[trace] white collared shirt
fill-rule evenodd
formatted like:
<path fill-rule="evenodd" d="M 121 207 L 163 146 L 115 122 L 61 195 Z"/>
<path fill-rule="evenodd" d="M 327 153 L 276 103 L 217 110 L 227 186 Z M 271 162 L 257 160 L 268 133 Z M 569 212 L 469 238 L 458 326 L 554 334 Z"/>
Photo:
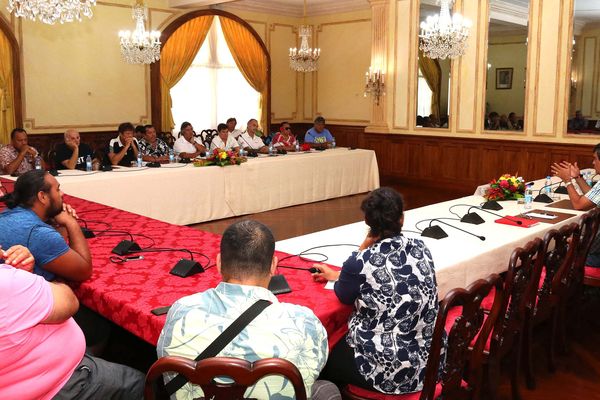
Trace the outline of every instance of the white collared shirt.
<path fill-rule="evenodd" d="M 186 140 L 184 136 L 180 136 L 175 142 L 173 146 L 173 148 L 174 152 L 179 153 L 194 153 L 197 151 L 195 146 L 191 143 Z"/>
<path fill-rule="evenodd" d="M 210 151 L 212 151 L 218 148 L 218 149 L 229 150 L 233 149 L 239 146 L 235 139 L 230 135 L 229 134 L 225 143 L 219 136 L 214 137 L 211 142 Z"/>
<path fill-rule="evenodd" d="M 253 149 L 257 150 L 265 146 L 264 142 L 263 141 L 260 137 L 255 134 L 253 138 L 246 132 L 239 136 L 238 141 L 239 145 L 243 148 L 245 148 L 249 147 Z"/>

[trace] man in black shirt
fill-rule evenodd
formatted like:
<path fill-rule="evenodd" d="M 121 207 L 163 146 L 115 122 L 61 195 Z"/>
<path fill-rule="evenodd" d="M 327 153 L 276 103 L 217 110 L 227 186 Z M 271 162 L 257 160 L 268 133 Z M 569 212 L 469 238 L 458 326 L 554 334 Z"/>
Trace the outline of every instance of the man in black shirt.
<path fill-rule="evenodd" d="M 118 128 L 119 136 L 111 140 L 108 147 L 108 156 L 112 165 L 130 166 L 136 161 L 139 147 L 137 141 L 134 137 L 134 128 L 132 124 L 128 122 L 120 124 Z"/>
<path fill-rule="evenodd" d="M 93 159 L 93 151 L 89 145 L 80 142 L 80 135 L 78 131 L 74 129 L 68 129 L 64 134 L 64 143 L 60 143 L 56 148 L 55 163 L 56 169 L 77 169 L 86 170 L 86 159 L 88 155 Z"/>

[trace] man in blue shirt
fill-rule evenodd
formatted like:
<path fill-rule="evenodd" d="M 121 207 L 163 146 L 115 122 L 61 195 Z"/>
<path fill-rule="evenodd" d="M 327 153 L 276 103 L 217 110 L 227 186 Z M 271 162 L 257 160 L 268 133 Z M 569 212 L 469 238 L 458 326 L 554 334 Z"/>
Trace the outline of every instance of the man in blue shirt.
<path fill-rule="evenodd" d="M 7 207 L 0 215 L 0 246 L 5 249 L 18 244 L 28 247 L 35 259 L 34 273 L 42 276 L 50 282 L 58 276 L 71 281 L 83 281 L 89 278 L 92 272 L 91 255 L 85 238 L 77 221 L 75 212 L 67 205 L 63 203 L 59 184 L 55 177 L 44 171 L 34 170 L 25 173 L 17 179 L 13 192 L 1 197 L 0 201 L 6 203 Z M 69 239 L 68 245 L 63 235 Z"/>
<path fill-rule="evenodd" d="M 311 144 L 311 147 L 316 148 L 326 148 L 331 147 L 331 144 L 334 140 L 332 135 L 329 130 L 325 128 L 325 119 L 321 116 L 315 117 L 313 128 L 309 129 L 306 133 L 304 138 L 304 142 Z"/>

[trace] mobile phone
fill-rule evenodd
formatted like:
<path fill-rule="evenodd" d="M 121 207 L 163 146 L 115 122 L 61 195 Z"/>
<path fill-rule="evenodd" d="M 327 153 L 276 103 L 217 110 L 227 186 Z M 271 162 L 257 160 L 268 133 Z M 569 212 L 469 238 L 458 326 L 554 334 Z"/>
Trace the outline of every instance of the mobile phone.
<path fill-rule="evenodd" d="M 151 313 L 158 316 L 161 315 L 166 314 L 169 310 L 171 306 L 164 306 L 166 307 L 161 307 L 151 310 Z"/>

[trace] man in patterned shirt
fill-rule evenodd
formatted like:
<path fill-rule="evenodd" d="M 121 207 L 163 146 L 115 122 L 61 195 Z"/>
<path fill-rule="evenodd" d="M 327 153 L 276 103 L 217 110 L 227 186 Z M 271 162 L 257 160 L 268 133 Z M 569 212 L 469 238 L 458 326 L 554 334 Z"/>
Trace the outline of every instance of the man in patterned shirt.
<path fill-rule="evenodd" d="M 21 128 L 16 128 L 12 130 L 10 137 L 12 142 L 0 149 L 0 168 L 2 173 L 8 175 L 15 174 L 20 175 L 26 172 L 34 169 L 35 157 L 39 154 L 36 149 L 28 145 L 28 139 L 27 132 Z"/>
<path fill-rule="evenodd" d="M 217 336 L 257 300 L 264 299 L 273 302 L 235 337 L 218 355 L 241 358 L 253 362 L 261 359 L 273 357 L 283 358 L 293 363 L 301 372 L 307 393 L 310 397 L 315 381 L 326 361 L 328 352 L 327 334 L 321 323 L 312 311 L 302 306 L 282 303 L 267 289 L 270 278 L 275 272 L 278 260 L 274 255 L 274 239 L 270 230 L 259 222 L 245 220 L 232 225 L 224 232 L 216 262 L 223 281 L 215 288 L 180 299 L 171 307 L 157 345 L 158 357 L 173 355 L 194 359 L 215 340 Z M 282 400 L 294 398 L 293 387 L 281 376 L 271 376 L 261 380 L 247 390 L 245 397 Z M 177 400 L 202 397 L 201 389 L 188 383 L 176 393 Z"/>
<path fill-rule="evenodd" d="M 139 145 L 143 160 L 149 162 L 154 162 L 169 161 L 169 147 L 165 142 L 157 137 L 156 128 L 152 125 L 145 125 L 145 132 L 143 138 L 139 141 Z"/>
<path fill-rule="evenodd" d="M 560 163 L 554 163 L 551 167 L 552 172 L 564 182 L 571 202 L 576 210 L 588 210 L 600 205 L 600 184 L 596 184 L 590 187 L 583 178 L 578 167 L 577 162 L 571 163 L 564 161 Z M 600 267 L 600 234 L 595 238 L 590 250 L 585 264 L 589 266 Z M 593 166 L 597 173 L 600 173 L 600 143 L 593 148 Z M 574 185 L 578 186 L 583 194 L 579 194 Z"/>

